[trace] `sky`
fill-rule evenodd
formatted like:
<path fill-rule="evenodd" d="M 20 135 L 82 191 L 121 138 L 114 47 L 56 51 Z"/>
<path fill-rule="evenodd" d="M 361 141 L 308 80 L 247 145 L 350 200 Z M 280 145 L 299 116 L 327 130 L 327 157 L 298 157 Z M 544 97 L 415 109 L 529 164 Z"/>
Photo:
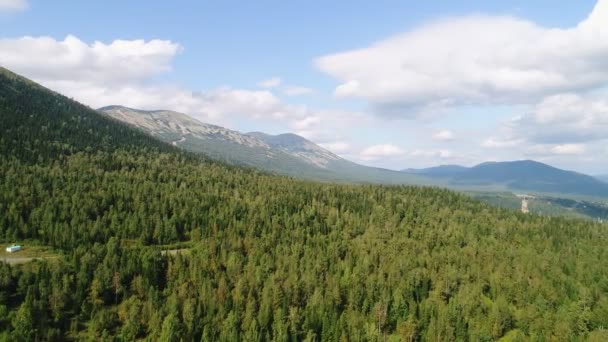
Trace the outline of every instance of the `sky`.
<path fill-rule="evenodd" d="M 154 1 L 0 0 L 0 65 L 10 69 L 92 107 L 122 105 L 142 109 L 164 109 L 180 111 L 205 122 L 244 132 L 259 131 L 275 134 L 290 132 L 299 134 L 345 158 L 362 164 L 393 169 L 417 168 L 449 164 L 472 165 L 487 161 L 533 159 L 562 168 L 592 174 L 608 174 L 608 0 L 551 1 L 547 0 L 509 1 L 315 1 Z"/>

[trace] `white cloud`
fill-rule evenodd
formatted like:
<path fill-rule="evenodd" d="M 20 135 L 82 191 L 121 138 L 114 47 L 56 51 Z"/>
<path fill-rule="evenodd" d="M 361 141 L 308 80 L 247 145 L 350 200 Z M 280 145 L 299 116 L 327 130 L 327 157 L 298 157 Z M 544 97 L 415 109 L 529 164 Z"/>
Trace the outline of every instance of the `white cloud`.
<path fill-rule="evenodd" d="M 569 144 L 595 141 L 605 139 L 608 135 L 608 93 L 604 92 L 600 94 L 589 95 L 563 94 L 551 96 L 544 99 L 527 114 L 518 116 L 506 124 L 506 132 L 515 138 L 527 140 L 534 143 L 547 144 Z"/>
<path fill-rule="evenodd" d="M 259 86 L 263 88 L 274 88 L 279 86 L 282 82 L 281 78 L 277 77 L 272 77 L 274 78 L 267 79 L 259 82 L 258 85 Z"/>
<path fill-rule="evenodd" d="M 93 108 L 114 104 L 149 110 L 156 109 L 170 109 L 187 113 L 195 109 L 199 109 L 200 100 L 192 92 L 176 86 L 168 85 L 146 86 L 136 83 L 126 83 L 122 85 L 108 86 L 101 84 L 76 81 L 50 81 L 35 79 L 45 86 L 60 93 L 70 97 Z"/>
<path fill-rule="evenodd" d="M 577 155 L 584 153 L 586 150 L 586 146 L 583 144 L 562 144 L 564 145 L 560 145 L 554 146 L 550 151 L 556 154 Z"/>
<path fill-rule="evenodd" d="M 13 39 L 0 39 L 0 63 L 19 73 L 30 76 L 38 80 L 69 81 L 75 81 L 108 85 L 127 82 L 139 81 L 170 70 L 172 60 L 181 50 L 180 45 L 166 40 L 116 40 L 108 44 L 98 41 L 88 44 L 69 34 L 64 40 L 60 41 L 50 37 L 25 37 Z"/>
<path fill-rule="evenodd" d="M 452 131 L 448 130 L 440 130 L 433 134 L 432 138 L 434 139 L 432 140 L 443 141 L 449 141 L 454 140 L 454 134 Z"/>
<path fill-rule="evenodd" d="M 309 116 L 299 120 L 295 121 L 291 126 L 297 130 L 304 130 L 309 129 L 312 127 L 321 123 L 321 118 L 317 116 Z"/>
<path fill-rule="evenodd" d="M 531 144 L 525 146 L 523 149 L 524 155 L 547 160 L 554 159 L 558 157 L 565 158 L 572 156 L 578 159 L 583 158 L 590 157 L 585 155 L 588 150 L 588 146 L 585 144 L 561 144 L 557 145 L 553 144 Z"/>
<path fill-rule="evenodd" d="M 28 2 L 25 0 L 0 0 L 0 12 L 8 12 L 21 11 L 26 10 L 29 6 Z"/>
<path fill-rule="evenodd" d="M 294 119 L 289 122 L 288 127 L 293 132 L 317 143 L 325 144 L 343 140 L 346 138 L 343 135 L 353 131 L 361 127 L 371 125 L 369 121 L 369 117 L 363 113 L 337 110 L 308 110 L 306 115 Z"/>
<path fill-rule="evenodd" d="M 379 145 L 375 145 L 368 147 L 361 151 L 360 155 L 362 160 L 372 160 L 385 157 L 394 157 L 402 155 L 406 152 L 398 147 L 394 145 L 390 144 L 381 144 Z"/>
<path fill-rule="evenodd" d="M 529 103 L 551 94 L 592 89 L 604 86 L 608 81 L 608 0 L 599 0 L 591 15 L 577 26 L 568 29 L 546 28 L 529 21 L 512 17 L 479 15 L 435 21 L 409 32 L 378 42 L 366 48 L 343 52 L 318 58 L 315 63 L 320 69 L 340 82 L 334 91 L 337 97 L 356 97 L 368 99 L 379 114 L 410 116 L 417 111 L 412 108 L 469 104 L 506 103 Z"/>
<path fill-rule="evenodd" d="M 217 118 L 227 114 L 240 115 L 256 118 L 268 117 L 277 119 L 288 118 L 299 118 L 308 115 L 308 111 L 305 107 L 291 106 L 285 104 L 271 92 L 264 90 L 265 91 L 248 90 L 225 88 L 221 88 L 195 94 L 195 98 L 200 101 L 201 110 L 208 117 L 213 118 Z"/>
<path fill-rule="evenodd" d="M 417 149 L 412 151 L 408 154 L 408 155 L 412 157 L 420 157 L 432 159 L 449 159 L 454 157 L 454 153 L 452 151 L 443 149 L 439 150 L 425 150 Z"/>
<path fill-rule="evenodd" d="M 0 64 L 35 81 L 93 107 L 98 107 L 111 104 L 120 104 L 145 109 L 161 109 L 166 108 L 185 112 L 204 118 L 217 119 L 225 115 L 244 115 L 252 117 L 266 117 L 279 118 L 292 117 L 300 119 L 310 114 L 305 107 L 285 105 L 269 90 L 244 90 L 225 87 L 203 92 L 195 92 L 173 85 L 150 85 L 149 81 L 153 76 L 171 71 L 173 58 L 183 49 L 179 44 L 164 40 L 117 40 L 107 43 L 97 41 L 89 44 L 69 34 L 63 41 L 48 37 L 26 37 L 11 39 L 0 39 Z"/>
<path fill-rule="evenodd" d="M 497 129 L 497 133 L 485 141 L 482 146 L 488 148 L 499 148 L 521 156 L 580 170 L 605 170 L 605 151 L 601 149 L 608 143 L 608 92 L 604 90 L 586 94 L 578 94 L 568 93 L 549 96 L 530 108 L 525 114 L 516 116 L 505 122 Z"/>
<path fill-rule="evenodd" d="M 482 143 L 482 147 L 489 148 L 510 148 L 515 147 L 522 144 L 524 140 L 520 139 L 506 139 L 502 140 L 499 138 L 493 137 L 491 137 L 487 139 Z"/>
<path fill-rule="evenodd" d="M 147 82 L 154 76 L 170 71 L 172 60 L 182 49 L 179 44 L 165 40 L 115 40 L 109 43 L 97 41 L 88 44 L 70 34 L 61 41 L 50 37 L 0 38 L 0 64 L 45 86 L 77 100 L 94 108 L 111 104 L 121 104 L 136 108 L 151 109 L 168 108 L 188 112 L 199 108 L 201 101 L 193 92 L 171 85 L 151 85 Z"/>
<path fill-rule="evenodd" d="M 313 89 L 306 87 L 299 86 L 295 86 L 291 85 L 293 86 L 287 86 L 283 88 L 283 91 L 286 95 L 290 96 L 294 96 L 307 95 L 313 93 L 314 91 Z"/>

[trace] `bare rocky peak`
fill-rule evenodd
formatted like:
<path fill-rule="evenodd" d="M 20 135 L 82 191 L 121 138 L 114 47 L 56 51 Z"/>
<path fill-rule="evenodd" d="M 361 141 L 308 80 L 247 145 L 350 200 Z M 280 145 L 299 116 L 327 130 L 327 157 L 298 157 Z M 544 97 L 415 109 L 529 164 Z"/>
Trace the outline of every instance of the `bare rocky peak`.
<path fill-rule="evenodd" d="M 231 141 L 245 146 L 254 147 L 269 148 L 268 144 L 254 137 L 250 136 L 219 126 L 203 123 L 193 118 L 178 112 L 166 110 L 161 110 L 147 111 L 129 108 L 121 106 L 109 106 L 98 109 L 102 112 L 116 119 L 140 128 L 145 130 L 155 135 L 162 135 L 168 133 L 173 133 L 180 136 L 179 141 L 183 141 L 189 136 L 205 139 L 222 139 Z"/>
<path fill-rule="evenodd" d="M 98 110 L 116 119 L 144 130 L 153 135 L 163 138 L 178 146 L 186 142 L 188 138 L 224 140 L 248 147 L 266 149 L 266 157 L 273 158 L 278 152 L 290 155 L 320 168 L 327 168 L 330 161 L 341 160 L 340 157 L 304 138 L 294 134 L 269 135 L 261 132 L 254 132 L 245 134 L 219 126 L 203 123 L 187 115 L 178 112 L 165 110 L 157 110 L 149 111 L 129 108 L 122 106 L 107 106 Z M 171 139 L 166 138 L 171 135 Z"/>

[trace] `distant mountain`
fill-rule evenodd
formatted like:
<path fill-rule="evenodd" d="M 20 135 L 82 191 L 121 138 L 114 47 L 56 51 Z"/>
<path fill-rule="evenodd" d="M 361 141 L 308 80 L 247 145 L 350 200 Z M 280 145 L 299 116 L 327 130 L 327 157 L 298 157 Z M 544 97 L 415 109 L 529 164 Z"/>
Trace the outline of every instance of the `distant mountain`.
<path fill-rule="evenodd" d="M 329 166 L 330 162 L 345 160 L 340 157 L 302 137 L 291 133 L 276 135 L 275 136 L 266 134 L 261 132 L 252 132 L 246 134 L 249 136 L 254 137 L 267 144 L 274 149 L 278 150 L 296 157 L 322 168 L 325 168 Z"/>
<path fill-rule="evenodd" d="M 428 176 L 437 177 L 451 177 L 455 175 L 469 170 L 469 168 L 457 165 L 439 165 L 441 166 L 419 169 L 406 169 L 402 171 L 404 172 L 414 174 L 424 175 Z"/>
<path fill-rule="evenodd" d="M 608 175 L 596 175 L 595 178 L 598 179 L 603 182 L 608 183 Z"/>
<path fill-rule="evenodd" d="M 568 194 L 608 197 L 608 184 L 604 183 L 593 177 L 575 172 L 562 170 L 539 162 L 528 160 L 521 161 L 501 162 L 486 162 L 470 168 L 459 166 L 441 166 L 432 168 L 415 170 L 405 170 L 406 173 L 426 176 L 440 181 L 449 186 L 466 187 L 504 188 L 516 191 Z"/>
<path fill-rule="evenodd" d="M 165 110 L 148 111 L 118 106 L 109 106 L 98 109 L 99 111 L 115 119 L 140 129 L 152 136 L 181 148 L 194 152 L 203 153 L 215 159 L 235 164 L 253 167 L 281 174 L 318 180 L 398 184 L 409 183 L 421 183 L 420 177 L 400 172 L 364 166 L 346 160 L 304 138 L 294 134 L 269 135 L 261 132 L 252 132 L 247 134 L 217 126 L 203 123 L 182 113 Z"/>

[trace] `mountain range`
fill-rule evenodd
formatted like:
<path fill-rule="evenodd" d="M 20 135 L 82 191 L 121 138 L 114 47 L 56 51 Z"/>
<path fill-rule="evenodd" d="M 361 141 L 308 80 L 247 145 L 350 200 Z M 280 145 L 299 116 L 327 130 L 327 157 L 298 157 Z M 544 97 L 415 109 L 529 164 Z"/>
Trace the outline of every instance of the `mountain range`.
<path fill-rule="evenodd" d="M 158 139 L 192 152 L 205 154 L 215 159 L 239 165 L 257 168 L 284 175 L 324 181 L 401 184 L 408 183 L 423 183 L 423 179 L 415 175 L 389 170 L 360 165 L 344 159 L 304 138 L 294 134 L 271 135 L 259 132 L 243 133 L 218 126 L 207 124 L 181 113 L 165 110 L 148 111 L 114 105 L 97 109 L 103 114 L 139 129 Z"/>
<path fill-rule="evenodd" d="M 455 165 L 446 165 L 423 169 L 407 169 L 402 171 L 410 174 L 428 177 L 434 179 L 436 183 L 459 188 L 491 188 L 542 193 L 579 195 L 599 197 L 608 197 L 608 184 L 588 175 L 559 169 L 536 161 L 528 160 L 500 162 L 487 162 L 469 168 Z"/>
<path fill-rule="evenodd" d="M 406 169 L 401 172 L 360 165 L 345 159 L 300 136 L 293 134 L 270 135 L 262 132 L 243 133 L 218 126 L 203 123 L 185 114 L 166 110 L 147 111 L 114 105 L 97 109 L 103 114 L 137 128 L 158 139 L 189 151 L 207 155 L 215 159 L 285 175 L 323 181 L 398 184 L 412 184 L 440 186 L 464 190 L 511 191 L 567 195 L 577 195 L 597 197 L 608 197 L 608 184 L 590 176 L 574 172 L 562 170 L 536 161 L 489 162 L 470 167 L 455 165 L 445 165 L 423 169 Z"/>

